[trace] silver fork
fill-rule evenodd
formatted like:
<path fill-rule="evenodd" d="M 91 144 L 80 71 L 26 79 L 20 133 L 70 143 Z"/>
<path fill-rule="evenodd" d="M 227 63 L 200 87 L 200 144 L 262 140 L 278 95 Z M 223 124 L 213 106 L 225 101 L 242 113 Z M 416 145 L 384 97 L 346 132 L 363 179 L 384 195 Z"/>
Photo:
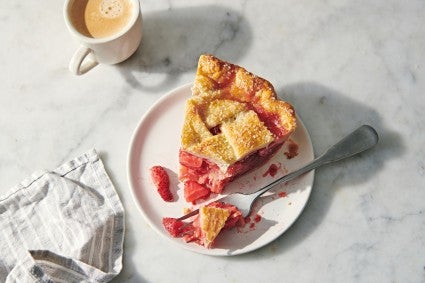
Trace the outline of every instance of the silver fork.
<path fill-rule="evenodd" d="M 231 194 L 214 201 L 222 202 L 236 206 L 242 213 L 243 217 L 247 217 L 251 212 L 253 205 L 259 197 L 278 184 L 286 182 L 312 170 L 320 166 L 344 159 L 353 156 L 370 148 L 377 144 L 379 138 L 375 129 L 368 125 L 363 125 L 348 135 L 333 146 L 329 148 L 326 152 L 303 167 L 276 180 L 255 192 L 250 194 L 244 193 L 237 193 Z M 179 220 L 183 220 L 195 215 L 200 211 L 197 209 L 177 219 Z"/>

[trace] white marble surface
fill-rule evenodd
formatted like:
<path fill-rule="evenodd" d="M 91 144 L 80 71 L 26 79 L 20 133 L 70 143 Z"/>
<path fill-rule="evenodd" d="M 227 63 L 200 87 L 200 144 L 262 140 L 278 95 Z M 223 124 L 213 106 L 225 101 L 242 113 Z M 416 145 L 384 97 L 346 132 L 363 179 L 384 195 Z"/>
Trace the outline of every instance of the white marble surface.
<path fill-rule="evenodd" d="M 425 1 L 323 1 L 198 1 L 192 0 L 172 1 L 142 0 L 145 37 L 137 53 L 126 62 L 117 66 L 100 66 L 83 77 L 72 76 L 66 67 L 76 46 L 67 31 L 62 16 L 62 1 L 16 1 L 0 1 L 0 195 L 36 169 L 52 168 L 94 147 L 99 151 L 125 206 L 127 228 L 125 242 L 124 268 L 115 282 L 425 282 L 425 111 Z M 139 120 L 149 107 L 168 91 L 193 80 L 197 57 L 206 51 L 243 66 L 271 81 L 278 92 L 296 107 L 311 135 L 316 153 L 320 153 L 331 143 L 359 125 L 367 123 L 379 130 L 381 141 L 376 148 L 361 156 L 317 171 L 312 195 L 306 208 L 296 223 L 276 241 L 257 251 L 245 255 L 232 257 L 210 257 L 183 250 L 162 239 L 145 223 L 132 200 L 126 175 L 126 156 L 131 135 Z"/>

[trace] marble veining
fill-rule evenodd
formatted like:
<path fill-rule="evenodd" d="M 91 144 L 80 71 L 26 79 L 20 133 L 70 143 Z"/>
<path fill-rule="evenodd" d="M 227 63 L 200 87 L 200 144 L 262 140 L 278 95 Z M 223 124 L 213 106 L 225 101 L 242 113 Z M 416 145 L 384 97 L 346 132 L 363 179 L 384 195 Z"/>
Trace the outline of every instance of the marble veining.
<path fill-rule="evenodd" d="M 425 52 L 425 3 L 421 1 L 375 1 L 366 3 L 355 1 L 302 1 L 191 0 L 171 1 L 141 0 L 144 36 L 140 47 L 130 59 L 116 66 L 99 66 L 85 76 L 75 77 L 68 70 L 68 63 L 77 46 L 67 31 L 62 16 L 62 1 L 49 0 L 41 5 L 33 1 L 0 1 L 0 133 L 0 194 L 4 195 L 14 185 L 36 170 L 45 168 L 50 169 L 94 147 L 98 150 L 117 189 L 126 210 L 125 252 L 122 273 L 112 282 L 425 282 L 425 147 L 425 97 Z M 272 82 L 279 95 L 293 104 L 310 134 L 316 155 L 360 124 L 370 124 L 379 131 L 380 141 L 377 147 L 352 159 L 317 170 L 312 194 L 305 210 L 289 230 L 270 244 L 254 252 L 234 257 L 210 257 L 182 250 L 159 237 L 142 218 L 131 196 L 126 174 L 127 150 L 132 133 L 144 113 L 160 98 L 171 90 L 193 80 L 197 59 L 201 53 L 209 53 L 241 65 Z"/>

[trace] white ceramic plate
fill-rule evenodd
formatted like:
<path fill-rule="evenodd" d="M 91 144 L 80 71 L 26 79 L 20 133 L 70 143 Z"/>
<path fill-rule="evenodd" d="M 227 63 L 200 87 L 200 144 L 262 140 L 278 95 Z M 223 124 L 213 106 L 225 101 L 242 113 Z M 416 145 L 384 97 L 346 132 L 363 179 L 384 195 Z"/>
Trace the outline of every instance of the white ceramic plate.
<path fill-rule="evenodd" d="M 163 97 L 145 114 L 135 130 L 130 145 L 128 159 L 128 177 L 134 199 L 142 214 L 151 227 L 163 237 L 184 248 L 195 252 L 212 255 L 237 255 L 255 250 L 271 242 L 285 232 L 298 217 L 307 203 L 312 187 L 315 172 L 311 172 L 285 184 L 279 185 L 257 202 L 256 206 L 256 213 L 262 218 L 258 223 L 253 220 L 242 228 L 222 232 L 216 240 L 215 248 L 208 249 L 193 243 L 186 243 L 181 239 L 171 237 L 163 227 L 162 222 L 162 217 L 180 217 L 183 213 L 183 207 L 192 207 L 185 202 L 183 195 L 183 186 L 178 180 L 178 155 L 180 144 L 180 133 L 184 116 L 185 100 L 191 96 L 190 85 L 185 85 L 172 91 Z M 242 189 L 246 191 L 253 191 L 265 185 L 275 179 L 306 164 L 314 158 L 313 149 L 309 135 L 301 120 L 298 117 L 298 128 L 291 138 L 299 147 L 297 157 L 288 160 L 284 154 L 287 150 L 287 144 L 265 165 L 234 181 L 225 189 L 225 193 Z M 156 164 L 167 168 L 176 201 L 170 203 L 163 201 L 157 192 L 150 179 L 149 169 Z M 268 174 L 264 176 L 271 164 L 277 164 L 280 168 L 273 178 Z M 286 193 L 287 197 L 282 197 L 282 192 Z"/>

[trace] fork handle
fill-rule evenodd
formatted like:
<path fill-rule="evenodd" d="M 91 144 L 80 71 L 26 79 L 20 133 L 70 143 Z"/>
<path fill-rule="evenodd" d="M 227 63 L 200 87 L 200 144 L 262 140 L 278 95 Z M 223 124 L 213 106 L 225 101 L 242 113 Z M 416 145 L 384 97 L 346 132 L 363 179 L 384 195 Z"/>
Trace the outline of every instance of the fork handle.
<path fill-rule="evenodd" d="M 344 159 L 352 156 L 371 148 L 376 145 L 379 139 L 378 135 L 375 129 L 368 125 L 363 125 L 348 135 L 340 141 L 331 147 L 323 154 L 305 166 L 278 179 L 267 185 L 256 192 L 252 195 L 255 200 L 276 185 L 288 181 L 312 170 L 320 166 Z"/>

